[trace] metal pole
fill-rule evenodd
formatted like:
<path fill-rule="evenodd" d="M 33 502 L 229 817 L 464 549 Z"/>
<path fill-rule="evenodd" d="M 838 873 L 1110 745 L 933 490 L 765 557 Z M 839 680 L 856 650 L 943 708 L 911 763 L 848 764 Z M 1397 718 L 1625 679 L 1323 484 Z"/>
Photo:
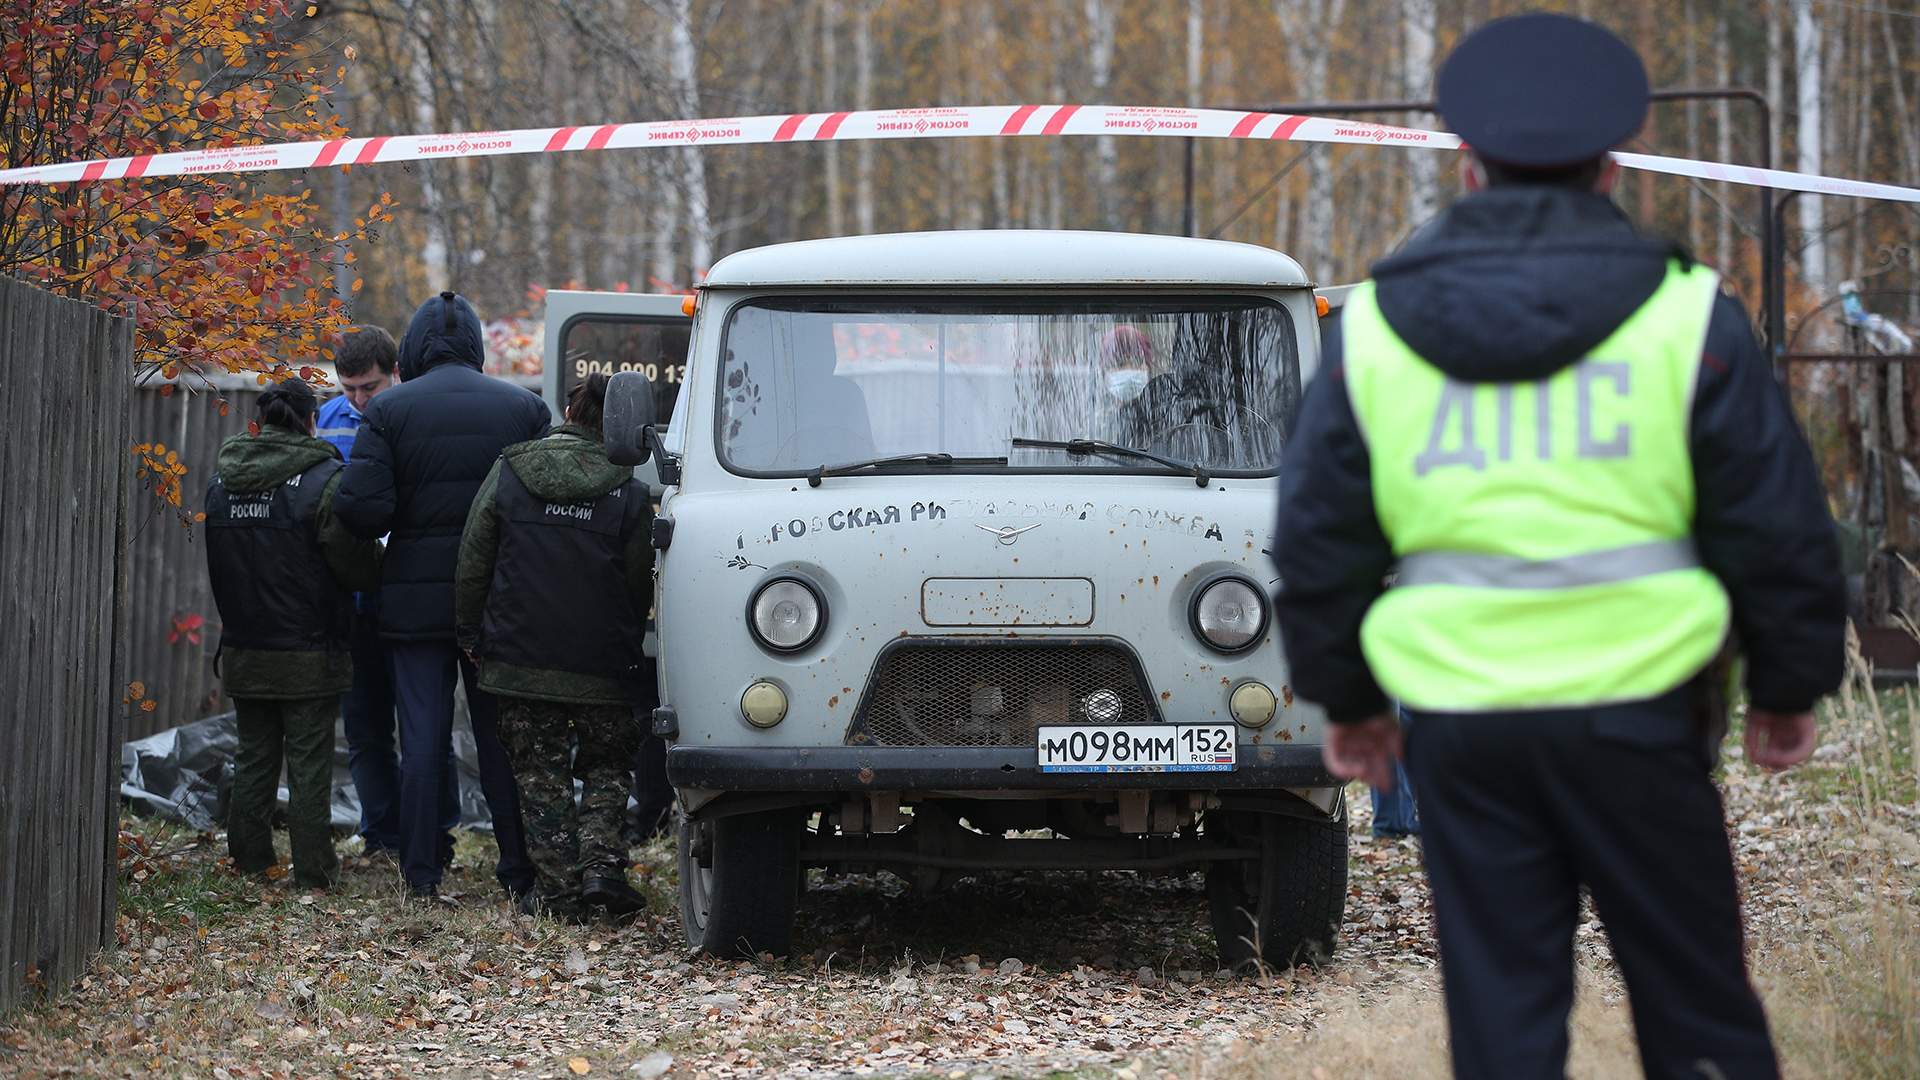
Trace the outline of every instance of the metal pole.
<path fill-rule="evenodd" d="M 1786 373 L 1783 358 L 1787 346 L 1785 319 L 1785 214 L 1796 198 L 1804 193 L 1798 191 L 1789 191 L 1773 203 L 1769 235 L 1777 239 L 1778 248 L 1769 266 L 1770 282 L 1769 294 L 1772 302 L 1767 312 L 1769 349 L 1775 360 L 1776 376 L 1784 378 Z"/>
<path fill-rule="evenodd" d="M 1184 140 L 1184 190 L 1182 224 L 1182 234 L 1189 237 L 1196 236 L 1195 182 L 1196 164 L 1196 139 L 1189 137 Z"/>

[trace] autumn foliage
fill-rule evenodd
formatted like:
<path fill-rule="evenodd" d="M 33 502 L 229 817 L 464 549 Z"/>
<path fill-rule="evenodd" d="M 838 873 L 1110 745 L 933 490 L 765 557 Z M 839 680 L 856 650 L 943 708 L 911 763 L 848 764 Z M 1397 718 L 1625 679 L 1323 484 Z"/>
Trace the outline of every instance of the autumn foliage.
<path fill-rule="evenodd" d="M 184 381 L 221 371 L 256 373 L 261 380 L 291 374 L 322 358 L 324 341 L 346 321 L 344 304 L 330 285 L 337 265 L 354 261 L 349 245 L 389 218 L 390 197 L 383 195 L 345 232 L 323 227 L 317 205 L 300 177 L 197 176 L 0 189 L 0 271 L 131 314 L 136 321 L 135 363 L 140 373 Z M 317 62 L 302 38 L 314 8 L 291 9 L 283 0 L 85 0 L 0 0 L 0 157 L 7 167 L 185 149 L 340 137 L 346 133 L 326 104 L 339 70 Z M 163 452 L 141 455 L 143 465 L 164 471 Z"/>

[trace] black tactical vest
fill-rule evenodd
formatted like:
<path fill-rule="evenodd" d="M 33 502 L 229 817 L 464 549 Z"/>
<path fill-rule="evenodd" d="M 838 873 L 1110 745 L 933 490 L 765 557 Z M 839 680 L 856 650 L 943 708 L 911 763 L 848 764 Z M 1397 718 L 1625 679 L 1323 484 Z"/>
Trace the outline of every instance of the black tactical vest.
<path fill-rule="evenodd" d="M 483 658 L 533 668 L 624 679 L 641 664 L 646 612 L 635 610 L 627 585 L 625 548 L 629 537 L 644 526 L 649 510 L 646 488 L 632 479 L 590 502 L 551 502 L 537 497 L 519 480 L 509 460 L 501 466 L 495 501 L 499 538 L 494 571 L 483 616 L 480 654 Z"/>
<path fill-rule="evenodd" d="M 210 580 L 222 622 L 221 649 L 347 652 L 352 618 L 352 594 L 338 585 L 329 570 L 318 542 L 316 519 L 324 488 L 343 463 L 328 459 L 267 490 L 247 493 L 229 492 L 218 475 L 210 485 L 206 506 L 206 543 Z"/>

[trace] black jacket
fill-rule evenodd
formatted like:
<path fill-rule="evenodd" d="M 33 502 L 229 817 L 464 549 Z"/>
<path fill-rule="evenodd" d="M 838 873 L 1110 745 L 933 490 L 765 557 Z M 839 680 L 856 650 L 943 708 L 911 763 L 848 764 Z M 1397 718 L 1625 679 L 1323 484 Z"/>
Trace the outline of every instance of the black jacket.
<path fill-rule="evenodd" d="M 1404 250 L 1373 267 L 1381 313 L 1410 347 L 1452 377 L 1472 381 L 1527 381 L 1544 377 L 1582 358 L 1645 302 L 1662 282 L 1675 248 L 1641 237 L 1608 198 L 1543 188 L 1503 188 L 1467 196 L 1422 230 Z M 1697 497 L 1695 537 L 1703 562 L 1723 582 L 1733 601 L 1733 630 L 1746 656 L 1749 698 L 1757 708 L 1800 711 L 1837 687 L 1843 673 L 1845 592 L 1832 520 L 1811 455 L 1738 302 L 1723 294 L 1711 317 L 1691 420 L 1691 448 Z M 1367 449 L 1354 420 L 1344 382 L 1338 322 L 1324 322 L 1322 360 L 1290 436 L 1281 474 L 1281 506 L 1273 550 L 1282 581 L 1276 611 L 1295 689 L 1338 722 L 1358 721 L 1387 705 L 1360 651 L 1359 627 L 1395 560 L 1375 515 Z"/>
<path fill-rule="evenodd" d="M 209 577 L 221 619 L 220 672 L 225 690 L 235 697 L 286 699 L 322 697 L 346 691 L 351 683 L 348 631 L 351 619 L 351 590 L 368 587 L 378 581 L 380 553 L 376 544 L 355 538 L 339 525 L 332 510 L 342 467 L 335 447 L 307 434 L 268 424 L 255 435 L 240 433 L 223 442 L 207 497 L 205 542 Z"/>
<path fill-rule="evenodd" d="M 453 584 L 462 530 L 473 498 L 504 447 L 543 435 L 551 416 L 538 395 L 483 374 L 480 322 L 463 299 L 443 293 L 417 311 L 401 346 L 400 366 L 406 380 L 370 400 L 333 507 L 346 528 L 366 538 L 389 534 L 381 591 L 382 634 L 393 639 L 454 641 Z"/>

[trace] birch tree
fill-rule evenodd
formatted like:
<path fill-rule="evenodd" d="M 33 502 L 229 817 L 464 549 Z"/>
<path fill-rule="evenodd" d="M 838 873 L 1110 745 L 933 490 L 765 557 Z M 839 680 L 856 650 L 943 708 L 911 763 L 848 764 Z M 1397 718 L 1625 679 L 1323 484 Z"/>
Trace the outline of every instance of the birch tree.
<path fill-rule="evenodd" d="M 1794 58 L 1797 108 L 1796 141 L 1797 168 L 1802 172 L 1819 173 L 1823 166 L 1824 85 L 1822 75 L 1822 27 L 1811 0 L 1792 0 L 1794 23 Z M 1811 293 L 1824 299 L 1828 291 L 1827 246 L 1823 200 L 1816 196 L 1801 196 L 1797 201 L 1799 220 L 1807 241 L 1802 254 L 1802 277 Z"/>
<path fill-rule="evenodd" d="M 1401 89 L 1407 100 L 1428 100 L 1432 95 L 1438 15 L 1436 0 L 1402 0 L 1403 55 Z M 1414 151 L 1409 153 L 1406 229 L 1416 228 L 1434 215 L 1437 207 L 1441 157 L 1435 153 Z"/>
<path fill-rule="evenodd" d="M 1310 101 L 1323 100 L 1327 94 L 1330 51 L 1342 20 L 1347 0 L 1274 0 L 1273 10 L 1293 78 L 1293 96 Z M 1331 158 L 1325 146 L 1312 147 L 1305 165 L 1308 175 L 1308 192 L 1301 214 L 1302 228 L 1295 257 L 1301 259 L 1318 279 L 1328 279 L 1334 268 L 1333 251 L 1334 176 Z"/>
<path fill-rule="evenodd" d="M 1116 29 L 1114 0 L 1083 0 L 1088 34 L 1088 53 L 1092 92 L 1096 101 L 1102 104 L 1110 104 L 1112 73 Z M 1118 150 L 1116 137 L 1109 134 L 1096 135 L 1096 145 L 1099 219 L 1103 226 L 1112 227 L 1116 222 L 1115 208 L 1118 183 Z"/>

